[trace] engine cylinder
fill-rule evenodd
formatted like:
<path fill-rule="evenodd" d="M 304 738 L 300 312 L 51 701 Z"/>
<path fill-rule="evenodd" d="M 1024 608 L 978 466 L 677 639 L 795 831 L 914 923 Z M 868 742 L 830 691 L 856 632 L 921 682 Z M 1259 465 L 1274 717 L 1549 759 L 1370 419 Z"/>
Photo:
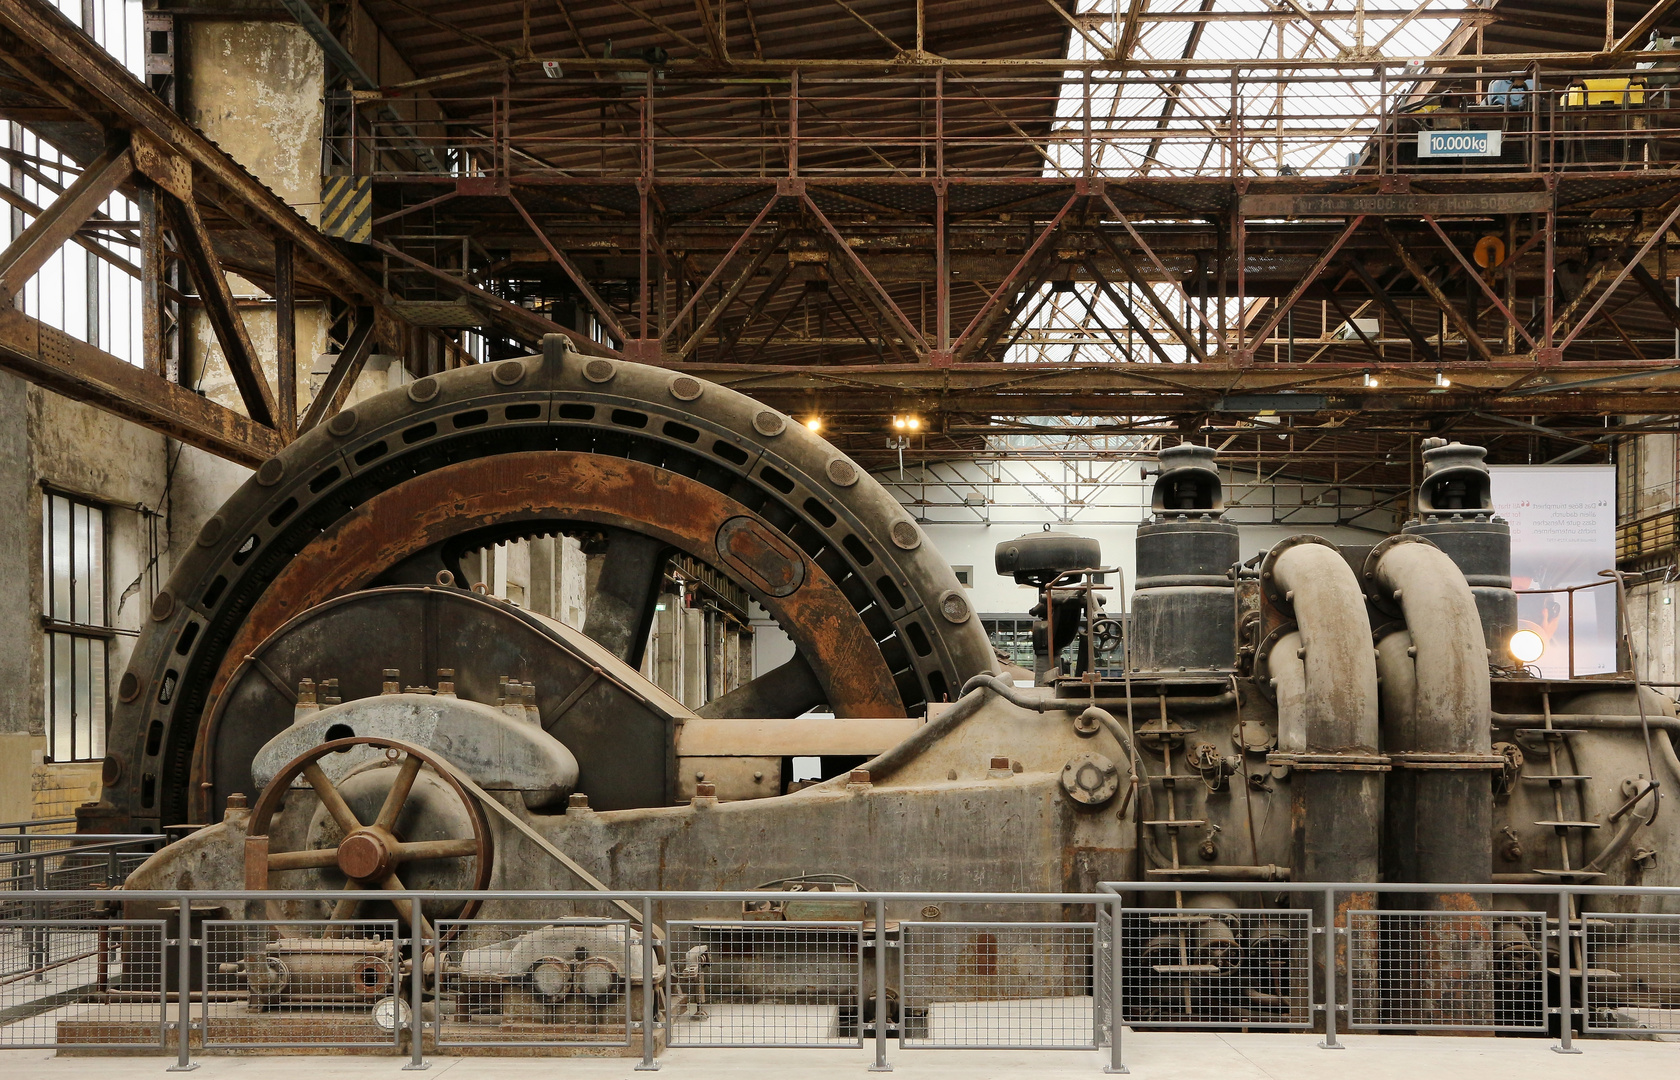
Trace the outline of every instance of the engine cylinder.
<path fill-rule="evenodd" d="M 1223 520 L 1222 489 L 1212 449 L 1184 444 L 1160 452 L 1161 469 L 1154 488 L 1152 521 L 1139 527 L 1136 543 L 1136 587 L 1133 596 L 1132 664 L 1138 671 L 1233 670 L 1236 661 L 1235 584 L 1227 572 L 1239 559 L 1238 529 Z"/>
<path fill-rule="evenodd" d="M 1512 586 L 1510 525 L 1495 514 L 1484 448 L 1431 438 L 1423 444 L 1424 473 L 1417 497 L 1420 517 L 1406 524 L 1401 532 L 1425 538 L 1443 551 L 1462 571 L 1474 597 L 1492 660 L 1499 667 L 1511 668 L 1520 666 L 1509 650 L 1509 639 L 1518 627 L 1517 598 Z"/>

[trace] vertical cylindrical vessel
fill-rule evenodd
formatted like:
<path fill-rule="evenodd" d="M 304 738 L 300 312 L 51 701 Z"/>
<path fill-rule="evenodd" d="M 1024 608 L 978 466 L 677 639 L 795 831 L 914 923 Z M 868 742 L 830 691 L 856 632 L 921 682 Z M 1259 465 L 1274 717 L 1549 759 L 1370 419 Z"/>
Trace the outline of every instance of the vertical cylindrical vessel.
<path fill-rule="evenodd" d="M 1424 475 L 1418 491 L 1418 518 L 1406 524 L 1402 533 L 1423 537 L 1443 551 L 1461 569 L 1475 599 L 1491 661 L 1500 668 L 1514 668 L 1520 664 L 1509 652 L 1509 640 L 1517 628 L 1517 601 L 1511 578 L 1511 538 L 1509 524 L 1494 512 L 1485 448 L 1430 438 L 1423 443 Z"/>
<path fill-rule="evenodd" d="M 1238 528 L 1224 520 L 1222 489 L 1212 448 L 1183 444 L 1160 452 L 1160 469 L 1153 491 L 1151 521 L 1139 527 L 1136 543 L 1136 583 L 1133 599 L 1131 663 L 1137 671 L 1234 670 L 1236 659 L 1235 582 L 1229 571 L 1239 559 Z"/>

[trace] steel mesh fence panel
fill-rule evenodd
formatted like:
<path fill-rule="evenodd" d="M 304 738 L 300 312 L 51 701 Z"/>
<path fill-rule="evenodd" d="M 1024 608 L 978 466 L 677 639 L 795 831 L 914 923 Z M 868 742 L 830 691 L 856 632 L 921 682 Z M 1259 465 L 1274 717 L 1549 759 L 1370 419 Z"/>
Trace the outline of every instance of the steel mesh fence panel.
<path fill-rule="evenodd" d="M 907 1048 L 999 1048 L 1090 1049 L 1096 1045 L 1092 989 L 1092 962 L 1096 928 L 1095 923 L 906 923 L 901 924 L 902 954 L 900 1043 Z"/>
<path fill-rule="evenodd" d="M 633 938 L 629 921 L 567 919 L 559 920 L 440 920 L 436 930 L 444 942 L 437 977 L 438 1046 L 627 1046 L 631 1040 L 632 1003 L 640 1007 L 642 966 L 639 934 Z"/>
<path fill-rule="evenodd" d="M 1543 1031 L 1547 1025 L 1544 950 L 1546 919 L 1541 913 L 1509 911 L 1393 911 L 1349 910 L 1348 919 L 1347 979 L 1349 1028 L 1356 1029 L 1400 1028 L 1420 1029 Z"/>
<path fill-rule="evenodd" d="M 1100 903 L 1096 908 L 1096 942 L 1093 963 L 1093 996 L 1095 1041 L 1099 1047 L 1112 1046 L 1115 1001 L 1113 979 L 1113 952 L 1115 941 L 1114 906 Z"/>
<path fill-rule="evenodd" d="M 206 920 L 203 926 L 202 963 L 197 966 L 202 1002 L 201 1014 L 205 1048 L 258 1049 L 328 1047 L 397 1046 L 406 980 L 401 968 L 408 937 L 395 920 Z"/>
<path fill-rule="evenodd" d="M 1122 984 L 1119 993 L 1122 1023 L 1146 1027 L 1242 1027 L 1276 1029 L 1304 1029 L 1313 1026 L 1313 936 L 1310 910 L 1142 908 L 1121 911 Z"/>
<path fill-rule="evenodd" d="M 872 1017 L 864 1016 L 862 922 L 816 922 L 740 921 L 672 922 L 667 925 L 667 1043 L 671 1046 L 798 1047 L 859 1046 Z"/>
<path fill-rule="evenodd" d="M 162 1049 L 165 1037 L 164 922 L 153 920 L 50 921 L 42 920 L 7 920 L 0 925 L 0 1048 L 99 1047 L 113 1049 Z"/>
<path fill-rule="evenodd" d="M 1637 1030 L 1659 1033 L 1680 1033 L 1680 914 L 1588 913 L 1583 916 L 1584 1019 L 1586 1031 Z"/>

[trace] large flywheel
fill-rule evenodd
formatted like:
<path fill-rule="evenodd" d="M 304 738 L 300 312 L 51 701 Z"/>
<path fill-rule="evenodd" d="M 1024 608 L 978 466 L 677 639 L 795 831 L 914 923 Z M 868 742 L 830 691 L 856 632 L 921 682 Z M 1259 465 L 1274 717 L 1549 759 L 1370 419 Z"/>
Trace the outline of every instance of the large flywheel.
<path fill-rule="evenodd" d="M 915 715 L 992 664 L 988 641 L 955 575 L 896 501 L 840 451 L 785 416 L 733 391 L 664 369 L 577 354 L 551 337 L 540 354 L 430 376 L 342 411 L 266 463 L 206 524 L 161 591 L 118 691 L 105 770 L 107 811 L 136 825 L 204 819 L 216 781 L 205 722 L 243 661 L 296 616 L 332 598 L 380 584 L 439 587 L 440 571 L 458 575 L 460 552 L 519 537 L 586 532 L 605 563 L 587 602 L 585 634 L 632 668 L 639 664 L 668 558 L 679 551 L 707 563 L 740 584 L 792 638 L 798 655 L 714 703 L 715 715 L 793 716 L 825 703 L 839 716 Z M 221 717 L 214 732 L 237 730 L 239 716 Z"/>

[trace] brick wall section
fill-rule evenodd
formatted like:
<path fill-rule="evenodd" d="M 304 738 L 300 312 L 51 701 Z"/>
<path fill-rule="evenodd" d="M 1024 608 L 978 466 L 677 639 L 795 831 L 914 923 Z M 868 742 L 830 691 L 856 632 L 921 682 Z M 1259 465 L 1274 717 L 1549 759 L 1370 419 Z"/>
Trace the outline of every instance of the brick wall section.
<path fill-rule="evenodd" d="M 34 765 L 31 770 L 32 816 L 37 819 L 71 816 L 82 803 L 99 799 L 101 763 L 88 763 L 47 763 Z"/>

